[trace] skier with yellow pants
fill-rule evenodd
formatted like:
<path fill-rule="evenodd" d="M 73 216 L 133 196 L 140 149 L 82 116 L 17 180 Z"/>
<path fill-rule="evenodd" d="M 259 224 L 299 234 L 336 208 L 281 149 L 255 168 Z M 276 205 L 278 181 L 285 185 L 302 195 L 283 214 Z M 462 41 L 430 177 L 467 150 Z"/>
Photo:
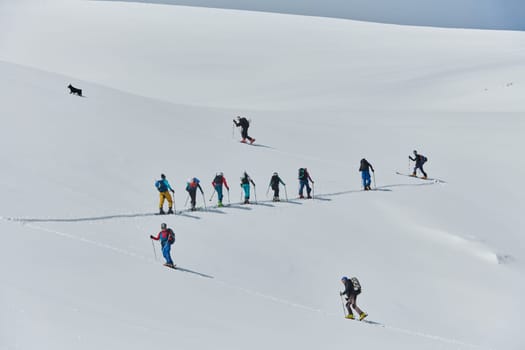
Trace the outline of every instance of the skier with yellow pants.
<path fill-rule="evenodd" d="M 173 200 L 171 195 L 169 191 L 174 194 L 174 192 L 164 174 L 161 174 L 161 179 L 155 182 L 155 186 L 159 192 L 159 214 L 166 214 L 163 209 L 164 201 L 167 200 L 169 208 L 167 214 L 174 214 L 173 209 Z"/>

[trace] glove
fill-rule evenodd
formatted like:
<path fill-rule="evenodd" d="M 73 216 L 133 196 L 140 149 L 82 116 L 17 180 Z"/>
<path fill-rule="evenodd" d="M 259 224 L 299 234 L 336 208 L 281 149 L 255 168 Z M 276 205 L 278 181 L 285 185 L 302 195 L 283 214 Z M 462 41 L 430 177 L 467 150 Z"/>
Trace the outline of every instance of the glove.
<path fill-rule="evenodd" d="M 172 194 L 174 194 L 174 190 L 171 190 Z"/>
<path fill-rule="evenodd" d="M 343 292 L 338 293 L 340 294 L 341 297 L 344 293 L 345 292 Z"/>
<path fill-rule="evenodd" d="M 155 237 L 152 235 L 150 235 L 150 239 L 154 239 Z"/>

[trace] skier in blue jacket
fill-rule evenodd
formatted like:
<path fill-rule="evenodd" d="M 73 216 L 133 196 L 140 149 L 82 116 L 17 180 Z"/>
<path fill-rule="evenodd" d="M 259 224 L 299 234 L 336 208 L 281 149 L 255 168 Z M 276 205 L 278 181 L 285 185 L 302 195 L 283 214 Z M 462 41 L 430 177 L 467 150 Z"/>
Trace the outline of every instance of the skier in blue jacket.
<path fill-rule="evenodd" d="M 169 191 L 174 194 L 174 191 L 170 185 L 164 174 L 161 174 L 161 179 L 155 182 L 155 186 L 159 192 L 159 214 L 165 214 L 163 207 L 164 201 L 167 200 L 169 208 L 168 210 L 168 214 L 174 214 L 172 209 L 173 205 L 173 200 L 171 195 Z"/>

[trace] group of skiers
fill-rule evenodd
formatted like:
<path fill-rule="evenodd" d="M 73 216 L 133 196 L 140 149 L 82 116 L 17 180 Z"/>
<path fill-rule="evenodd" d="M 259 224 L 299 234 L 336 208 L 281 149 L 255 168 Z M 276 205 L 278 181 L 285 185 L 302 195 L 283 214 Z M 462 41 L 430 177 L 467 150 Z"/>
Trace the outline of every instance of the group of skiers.
<path fill-rule="evenodd" d="M 354 319 L 353 309 L 359 315 L 358 319 L 361 321 L 369 315 L 357 306 L 357 297 L 361 292 L 361 285 L 356 277 L 349 278 L 345 276 L 341 280 L 345 289 L 339 293 L 341 297 L 346 296 L 345 311 L 345 318 Z M 172 268 L 176 267 L 171 257 L 171 246 L 175 241 L 175 232 L 165 223 L 161 223 L 161 230 L 156 236 L 150 235 L 150 239 L 160 241 L 163 255 L 166 261 L 164 265 Z M 174 191 L 163 173 L 155 185 L 159 193 L 159 214 L 166 214 L 163 209 L 164 201 L 168 202 L 168 214 L 173 214 L 173 197 Z M 298 170 L 299 190 L 299 198 L 305 198 L 303 193 L 306 187 L 306 198 L 313 198 L 313 187 L 314 183 L 306 167 Z M 224 199 L 223 186 L 229 192 L 230 188 L 223 173 L 217 172 L 211 183 L 214 189 L 212 196 L 217 193 L 218 201 L 217 206 L 222 208 Z M 204 201 L 204 192 L 197 177 L 187 179 L 186 188 L 191 205 L 191 211 L 196 210 L 196 199 L 197 189 L 201 192 Z M 364 158 L 360 162 L 359 170 L 361 174 L 363 190 L 367 191 L 371 190 L 371 176 L 370 172 L 375 173 L 373 165 Z M 244 196 L 244 204 L 250 204 L 251 185 L 256 186 L 252 179 L 245 170 L 239 182 Z M 268 188 L 273 190 L 273 201 L 280 202 L 280 185 L 283 185 L 286 191 L 286 185 L 277 172 L 274 172 L 270 180 Z M 427 174 L 422 168 L 428 159 L 414 150 L 414 158 L 409 156 L 410 160 L 416 162 L 411 176 L 416 177 L 418 169 L 423 175 L 422 179 L 427 179 Z M 233 120 L 235 126 L 242 128 L 242 143 L 249 141 L 251 145 L 256 140 L 248 135 L 249 122 L 246 118 L 238 116 L 237 120 Z"/>
<path fill-rule="evenodd" d="M 161 174 L 161 178 L 154 183 L 159 193 L 159 214 L 174 214 L 173 208 L 174 202 L 171 194 L 174 194 L 174 191 L 164 174 Z M 223 172 L 217 172 L 211 183 L 214 190 L 210 202 L 216 192 L 218 200 L 217 206 L 223 208 L 224 186 L 229 194 L 230 188 Z M 305 187 L 308 199 L 312 199 L 312 187 L 309 185 L 314 183 L 306 168 L 300 168 L 298 177 L 299 183 L 299 198 L 305 198 L 303 194 Z M 191 207 L 192 211 L 196 210 L 196 197 L 197 191 L 199 189 L 204 199 L 204 192 L 200 184 L 200 179 L 193 177 L 186 181 L 186 190 L 190 199 Z M 251 190 L 251 186 L 256 187 L 254 180 L 244 171 L 240 180 L 240 186 L 243 192 L 244 204 L 250 204 Z M 280 201 L 279 191 L 280 185 L 287 186 L 279 176 L 277 172 L 274 172 L 271 178 L 268 187 L 268 191 L 270 188 L 274 191 L 273 201 Z M 164 211 L 164 202 L 168 201 L 168 212 Z"/>

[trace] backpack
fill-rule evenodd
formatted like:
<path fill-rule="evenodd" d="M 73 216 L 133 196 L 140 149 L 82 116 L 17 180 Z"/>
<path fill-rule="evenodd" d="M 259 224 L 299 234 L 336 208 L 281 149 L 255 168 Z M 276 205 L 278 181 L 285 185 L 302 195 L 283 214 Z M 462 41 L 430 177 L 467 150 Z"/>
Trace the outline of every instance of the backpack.
<path fill-rule="evenodd" d="M 306 179 L 306 169 L 304 168 L 300 168 L 298 172 L 298 178 L 299 180 L 303 180 Z"/>
<path fill-rule="evenodd" d="M 349 280 L 352 282 L 353 288 L 356 294 L 360 294 L 361 292 L 361 286 L 357 278 L 355 277 L 353 277 Z"/>
<path fill-rule="evenodd" d="M 167 241 L 169 244 L 173 244 L 175 241 L 175 235 L 172 229 L 170 228 L 167 229 L 168 234 Z"/>
<path fill-rule="evenodd" d="M 157 182 L 156 180 L 155 186 L 158 190 L 158 191 L 162 193 L 162 192 L 166 192 L 168 189 L 164 181 L 162 180 L 158 180 Z"/>
<path fill-rule="evenodd" d="M 216 176 L 213 181 L 216 185 L 219 185 L 223 183 L 223 176 L 221 175 L 216 175 Z"/>

